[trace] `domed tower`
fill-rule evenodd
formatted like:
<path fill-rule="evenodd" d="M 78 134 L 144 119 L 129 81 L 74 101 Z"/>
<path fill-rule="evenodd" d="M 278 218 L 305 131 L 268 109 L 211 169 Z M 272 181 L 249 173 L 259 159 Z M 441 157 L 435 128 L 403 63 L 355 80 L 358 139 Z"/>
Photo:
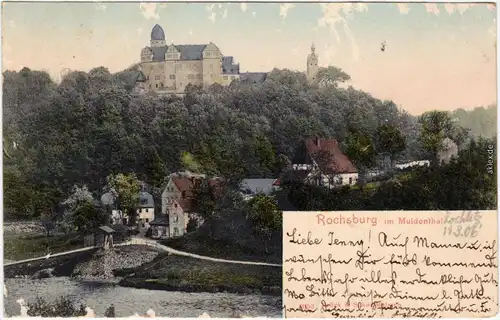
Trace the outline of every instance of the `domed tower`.
<path fill-rule="evenodd" d="M 315 48 L 314 42 L 311 47 L 311 51 L 309 55 L 307 57 L 307 78 L 308 82 L 313 83 L 316 81 L 316 76 L 318 72 L 318 57 L 316 53 L 315 52 Z"/>
<path fill-rule="evenodd" d="M 150 45 L 152 47 L 158 47 L 165 46 L 166 44 L 166 40 L 164 31 L 161 26 L 160 27 L 157 23 L 153 28 L 151 32 L 151 36 Z"/>

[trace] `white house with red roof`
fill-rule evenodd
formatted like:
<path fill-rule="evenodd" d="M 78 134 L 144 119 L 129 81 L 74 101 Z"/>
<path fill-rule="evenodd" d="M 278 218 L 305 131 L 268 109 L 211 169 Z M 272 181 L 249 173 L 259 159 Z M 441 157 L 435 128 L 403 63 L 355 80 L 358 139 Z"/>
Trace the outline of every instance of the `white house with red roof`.
<path fill-rule="evenodd" d="M 169 226 L 169 233 L 171 237 L 183 236 L 187 231 L 187 226 L 190 220 L 194 218 L 198 225 L 202 223 L 202 219 L 195 211 L 193 203 L 194 191 L 196 184 L 200 182 L 200 180 L 205 178 L 205 175 L 195 174 L 188 172 L 179 173 L 171 174 L 162 194 L 162 216 L 168 216 Z M 211 187 L 215 186 L 219 180 L 216 178 L 212 178 L 208 182 Z"/>
<path fill-rule="evenodd" d="M 292 161 L 292 168 L 296 175 L 306 182 L 331 188 L 348 185 L 353 185 L 357 183 L 358 179 L 358 170 L 340 148 L 339 143 L 334 139 L 325 139 L 316 137 L 314 138 L 305 139 L 297 149 Z"/>

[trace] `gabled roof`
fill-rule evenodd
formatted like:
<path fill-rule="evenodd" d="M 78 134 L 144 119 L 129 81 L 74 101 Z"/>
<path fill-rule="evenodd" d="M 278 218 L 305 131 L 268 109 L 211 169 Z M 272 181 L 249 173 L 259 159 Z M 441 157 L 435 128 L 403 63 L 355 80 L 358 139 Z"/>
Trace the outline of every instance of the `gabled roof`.
<path fill-rule="evenodd" d="M 195 176 L 171 176 L 172 181 L 180 192 L 184 194 L 184 198 L 182 198 L 182 194 L 180 199 L 176 199 L 177 202 L 185 212 L 190 212 L 193 208 L 193 194 L 195 186 L 196 181 L 200 181 L 202 178 Z M 214 194 L 217 195 L 222 181 L 218 178 L 213 178 L 208 180 L 208 184 Z"/>
<path fill-rule="evenodd" d="M 323 172 L 328 173 L 356 173 L 357 169 L 340 148 L 338 142 L 334 139 L 311 138 L 304 141 L 306 150 L 308 156 L 315 160 L 315 161 Z M 327 155 L 326 159 L 321 159 L 323 151 Z"/>
<path fill-rule="evenodd" d="M 151 51 L 153 55 L 153 61 L 164 61 L 165 59 L 165 54 L 167 50 L 167 46 L 162 46 L 160 47 L 151 47 L 149 48 Z"/>
<path fill-rule="evenodd" d="M 95 228 L 88 231 L 86 232 L 88 233 L 104 233 L 108 234 L 115 233 L 115 230 L 114 230 L 108 226 L 102 226 Z"/>
<path fill-rule="evenodd" d="M 169 224 L 169 220 L 168 216 L 161 216 L 156 218 L 152 221 L 148 223 L 152 226 L 156 225 L 161 226 L 168 226 Z"/>
<path fill-rule="evenodd" d="M 153 197 L 150 193 L 146 192 L 140 192 L 139 197 L 139 203 L 138 207 L 141 208 L 153 208 L 154 206 L 154 201 Z"/>
<path fill-rule="evenodd" d="M 138 71 L 137 74 L 136 78 L 136 82 L 145 82 L 146 80 L 146 78 L 143 72 L 142 71 Z"/>
<path fill-rule="evenodd" d="M 176 45 L 176 48 L 180 51 L 181 55 L 181 57 L 180 55 L 181 60 L 201 60 L 203 57 L 203 52 L 204 50 L 207 45 L 205 44 L 201 44 L 203 45 Z"/>

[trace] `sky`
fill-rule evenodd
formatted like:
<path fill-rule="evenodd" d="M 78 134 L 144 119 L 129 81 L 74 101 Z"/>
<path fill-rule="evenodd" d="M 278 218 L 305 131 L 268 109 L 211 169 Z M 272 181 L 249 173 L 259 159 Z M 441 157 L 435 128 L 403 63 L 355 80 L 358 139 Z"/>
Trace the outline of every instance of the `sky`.
<path fill-rule="evenodd" d="M 168 44 L 206 44 L 213 41 L 225 56 L 233 56 L 240 65 L 240 72 L 265 72 L 277 68 L 305 71 L 307 55 L 314 41 L 321 66 L 333 65 L 341 68 L 351 76 L 351 85 L 380 99 L 393 101 L 402 108 L 415 115 L 431 110 L 450 110 L 496 104 L 496 9 L 493 4 L 395 3 L 170 3 L 53 3 L 49 2 L 29 3 L 2 2 L 2 70 L 19 70 L 23 67 L 48 71 L 56 81 L 65 69 L 89 71 L 93 67 L 104 66 L 114 73 L 140 61 L 141 48 L 149 45 L 151 28 L 156 24 L 162 25 Z M 386 50 L 380 50 L 383 42 Z"/>

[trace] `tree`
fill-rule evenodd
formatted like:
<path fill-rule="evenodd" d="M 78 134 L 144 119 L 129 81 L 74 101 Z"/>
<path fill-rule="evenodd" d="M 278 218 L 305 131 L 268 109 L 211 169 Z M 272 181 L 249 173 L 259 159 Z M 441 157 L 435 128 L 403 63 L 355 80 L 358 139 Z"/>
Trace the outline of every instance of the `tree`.
<path fill-rule="evenodd" d="M 419 139 L 424 149 L 428 151 L 431 158 L 432 165 L 437 165 L 437 154 L 441 149 L 443 140 L 450 135 L 454 127 L 452 120 L 448 112 L 438 111 L 429 111 L 420 116 L 419 121 L 421 127 Z"/>
<path fill-rule="evenodd" d="M 195 231 L 198 225 L 197 226 L 197 221 L 195 219 L 191 218 L 189 220 L 186 228 L 188 233 Z"/>
<path fill-rule="evenodd" d="M 137 214 L 136 210 L 139 203 L 139 194 L 141 190 L 140 183 L 135 174 L 123 174 L 121 173 L 116 175 L 111 175 L 107 177 L 107 188 L 114 198 L 117 204 L 118 209 L 121 210 L 129 217 L 131 223 L 135 223 Z"/>
<path fill-rule="evenodd" d="M 375 150 L 374 145 L 369 137 L 365 134 L 359 131 L 351 131 L 347 136 L 343 143 L 345 145 L 344 152 L 351 161 L 353 161 L 358 170 L 358 182 L 362 187 L 364 186 L 365 178 L 366 173 L 369 168 L 374 165 L 375 161 Z"/>
<path fill-rule="evenodd" d="M 338 87 L 339 84 L 351 80 L 351 77 L 340 68 L 333 66 L 329 66 L 325 68 L 319 68 L 316 78 L 319 84 L 323 85 L 328 86 Z"/>
<path fill-rule="evenodd" d="M 100 226 L 107 223 L 107 216 L 101 206 L 97 205 L 91 201 L 85 201 L 79 202 L 74 210 L 73 217 L 73 223 L 76 228 L 81 232 L 89 230 Z"/>
<path fill-rule="evenodd" d="M 406 139 L 403 135 L 400 130 L 391 125 L 385 124 L 378 127 L 375 134 L 376 148 L 379 153 L 384 153 L 388 154 L 390 159 L 391 167 L 392 169 L 392 162 L 395 155 L 402 152 L 406 149 Z"/>
<path fill-rule="evenodd" d="M 209 236 L 212 237 L 213 233 L 214 225 L 220 217 L 221 212 L 216 210 L 216 200 L 213 188 L 211 186 L 207 178 L 198 178 L 193 190 L 192 201 L 193 209 L 196 213 L 200 215 L 204 222 L 209 228 Z"/>
<path fill-rule="evenodd" d="M 183 152 L 181 155 L 181 162 L 183 166 L 185 169 L 194 173 L 200 173 L 204 170 L 203 169 L 202 165 L 197 161 L 191 153 L 187 152 Z"/>
<path fill-rule="evenodd" d="M 63 208 L 63 214 L 62 219 L 59 223 L 59 227 L 66 233 L 67 233 L 76 227 L 80 229 L 86 224 L 82 222 L 83 217 L 77 217 L 77 214 L 82 214 L 82 211 L 86 204 L 90 203 L 92 204 L 94 200 L 92 193 L 88 189 L 86 185 L 81 186 L 75 185 L 73 187 L 71 195 L 65 200 L 60 204 Z"/>
<path fill-rule="evenodd" d="M 55 217 L 51 214 L 43 214 L 40 221 L 42 227 L 45 229 L 46 233 L 46 237 L 49 238 L 50 236 L 50 232 L 55 229 L 56 224 L 55 221 Z"/>
<path fill-rule="evenodd" d="M 268 240 L 272 237 L 273 232 L 280 231 L 282 224 L 282 213 L 279 208 L 274 197 L 261 194 L 252 198 L 248 203 L 248 218 L 251 222 L 256 233 L 262 237 L 265 247 L 265 252 L 268 253 Z"/>

